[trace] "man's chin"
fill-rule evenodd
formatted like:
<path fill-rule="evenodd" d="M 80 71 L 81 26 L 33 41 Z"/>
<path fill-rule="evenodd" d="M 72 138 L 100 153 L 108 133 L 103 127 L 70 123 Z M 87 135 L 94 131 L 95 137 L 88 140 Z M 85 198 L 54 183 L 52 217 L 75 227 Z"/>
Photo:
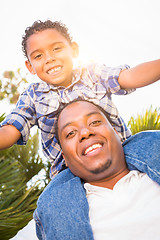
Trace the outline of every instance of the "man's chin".
<path fill-rule="evenodd" d="M 96 169 L 92 170 L 89 171 L 94 174 L 98 174 L 102 173 L 107 169 L 109 168 L 112 162 L 110 158 L 107 162 L 102 165 L 98 166 Z"/>

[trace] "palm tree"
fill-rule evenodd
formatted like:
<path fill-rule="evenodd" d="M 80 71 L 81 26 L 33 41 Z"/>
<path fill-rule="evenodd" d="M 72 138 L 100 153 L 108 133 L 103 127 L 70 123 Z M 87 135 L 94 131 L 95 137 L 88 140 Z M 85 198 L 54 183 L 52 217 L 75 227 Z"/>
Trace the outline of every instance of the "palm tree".
<path fill-rule="evenodd" d="M 39 142 L 38 131 L 35 135 L 30 137 L 26 146 L 19 146 L 15 145 L 8 149 L 0 151 L 0 215 L 0 239 L 7 240 L 14 236 L 17 232 L 19 230 L 27 224 L 32 218 L 33 211 L 35 210 L 36 206 L 37 199 L 44 187 L 48 183 L 46 176 L 43 176 L 44 179 L 38 179 L 36 183 L 32 183 L 32 178 L 36 175 L 44 168 L 48 173 L 48 166 L 45 166 L 38 152 Z M 0 122 L 4 117 L 4 115 L 0 116 Z"/>
<path fill-rule="evenodd" d="M 128 125 L 132 133 L 133 134 L 137 133 L 141 131 L 152 130 L 160 130 L 160 112 L 157 108 L 153 110 L 151 105 L 151 107 L 143 114 L 139 114 L 138 113 L 137 118 L 131 117 L 128 123 Z"/>
<path fill-rule="evenodd" d="M 18 230 L 25 226 L 32 217 L 33 212 L 36 207 L 36 202 L 38 197 L 41 192 L 37 185 L 33 186 L 28 189 L 26 183 L 26 178 L 22 173 L 20 164 L 17 162 L 11 160 L 13 159 L 3 159 L 1 156 L 0 161 L 0 180 L 1 182 L 0 189 L 0 233 L 1 239 L 6 240 L 10 239 L 12 237 L 16 234 Z"/>
<path fill-rule="evenodd" d="M 12 71 L 6 71 L 3 73 L 2 80 L 0 78 L 0 100 L 2 100 L 5 98 L 7 98 L 11 104 L 15 104 L 16 103 L 21 92 L 25 89 L 28 84 L 27 77 L 26 79 L 27 75 L 26 73 L 23 77 L 23 74 L 21 73 L 21 69 L 16 69 L 18 70 L 14 72 Z"/>
<path fill-rule="evenodd" d="M 30 137 L 26 146 L 19 146 L 15 145 L 7 150 L 0 151 L 0 239 L 7 240 L 14 236 L 21 228 L 25 226 L 32 217 L 33 212 L 36 207 L 36 202 L 38 197 L 42 191 L 44 187 L 49 181 L 48 170 L 50 166 L 49 163 L 44 164 L 39 154 L 39 142 L 38 131 L 35 135 Z M 28 75 L 22 76 L 20 68 L 16 71 L 5 71 L 3 74 L 2 80 L 0 80 L 0 98 L 1 102 L 6 97 L 12 105 L 16 103 L 20 93 L 28 84 L 26 76 Z M 0 115 L 0 122 L 5 118 L 5 114 Z M 37 182 L 33 181 L 33 176 L 37 176 Z M 40 174 L 42 168 L 45 170 L 43 174 L 44 175 Z"/>

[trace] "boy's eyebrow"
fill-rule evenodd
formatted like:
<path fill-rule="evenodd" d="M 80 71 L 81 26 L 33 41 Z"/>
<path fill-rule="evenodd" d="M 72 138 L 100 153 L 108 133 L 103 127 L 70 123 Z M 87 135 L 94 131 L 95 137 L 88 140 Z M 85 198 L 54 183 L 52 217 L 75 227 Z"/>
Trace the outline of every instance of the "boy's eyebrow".
<path fill-rule="evenodd" d="M 30 53 L 30 58 L 33 54 L 34 56 L 34 53 L 42 51 L 39 49 L 37 49 L 35 50 L 34 51 Z"/>
<path fill-rule="evenodd" d="M 93 111 L 95 112 L 91 112 L 85 115 L 84 117 L 88 117 L 92 115 L 99 114 L 97 115 L 101 115 L 101 113 L 99 112 Z M 61 131 L 68 126 L 74 123 L 74 121 L 72 121 L 67 123 L 62 127 Z"/>
<path fill-rule="evenodd" d="M 31 56 L 35 53 L 37 52 L 41 52 L 43 50 L 39 49 L 38 49 L 34 50 L 34 51 L 30 53 L 30 57 Z M 62 42 L 55 42 L 49 45 L 52 46 L 53 46 L 57 44 L 65 44 Z"/>

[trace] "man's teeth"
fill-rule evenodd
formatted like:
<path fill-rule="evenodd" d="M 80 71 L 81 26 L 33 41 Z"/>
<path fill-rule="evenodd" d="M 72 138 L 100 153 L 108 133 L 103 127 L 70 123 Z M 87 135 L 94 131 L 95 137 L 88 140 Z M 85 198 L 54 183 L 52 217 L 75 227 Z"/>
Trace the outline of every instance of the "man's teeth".
<path fill-rule="evenodd" d="M 100 144 L 95 144 L 86 149 L 84 153 L 85 155 L 90 152 L 98 148 L 101 148 L 103 146 Z"/>
<path fill-rule="evenodd" d="M 47 73 L 50 74 L 57 72 L 61 70 L 61 67 L 55 67 L 49 70 L 48 71 Z"/>

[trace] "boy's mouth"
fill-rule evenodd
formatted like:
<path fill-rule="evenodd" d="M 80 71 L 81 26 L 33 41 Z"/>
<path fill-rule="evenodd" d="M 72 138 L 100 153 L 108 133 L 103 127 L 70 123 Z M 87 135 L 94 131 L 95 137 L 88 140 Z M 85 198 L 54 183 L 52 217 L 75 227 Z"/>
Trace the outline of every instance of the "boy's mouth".
<path fill-rule="evenodd" d="M 55 66 L 57 67 L 53 67 L 48 70 L 47 69 L 47 74 L 51 75 L 49 74 L 55 74 L 60 72 L 62 68 L 61 66 Z"/>

